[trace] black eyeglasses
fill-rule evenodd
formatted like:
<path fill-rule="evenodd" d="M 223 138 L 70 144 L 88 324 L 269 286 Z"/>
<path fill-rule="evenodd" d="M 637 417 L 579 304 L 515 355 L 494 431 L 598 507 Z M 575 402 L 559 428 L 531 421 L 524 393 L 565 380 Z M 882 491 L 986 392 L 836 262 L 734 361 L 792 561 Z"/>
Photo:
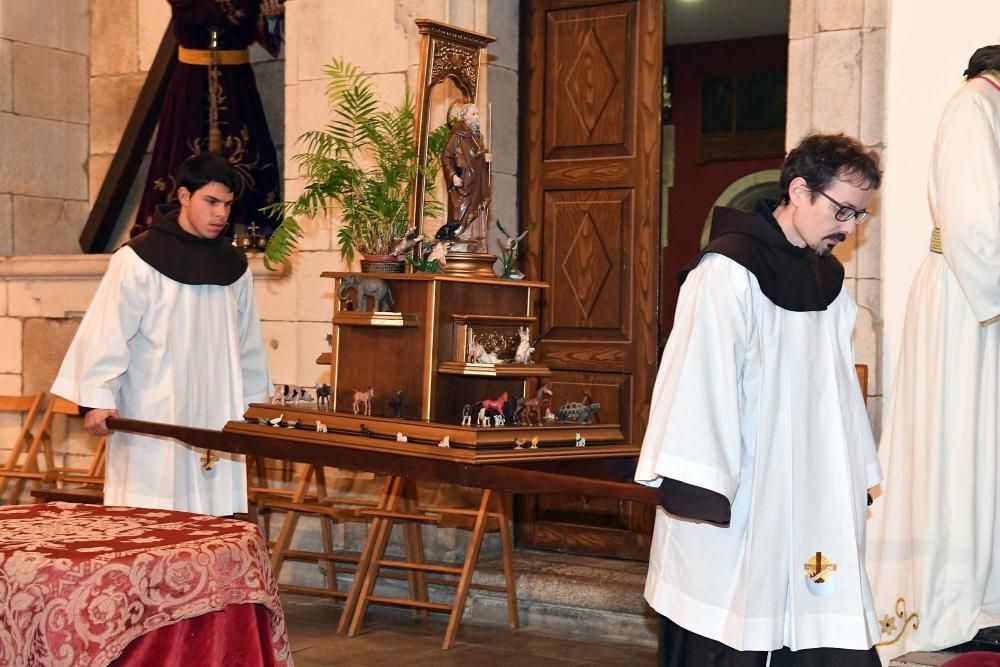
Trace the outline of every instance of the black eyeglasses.
<path fill-rule="evenodd" d="M 842 222 L 854 220 L 856 225 L 863 223 L 870 214 L 866 209 L 858 210 L 853 207 L 837 201 L 822 191 L 814 191 L 821 195 L 831 202 L 835 204 L 838 208 L 835 214 L 835 220 Z"/>

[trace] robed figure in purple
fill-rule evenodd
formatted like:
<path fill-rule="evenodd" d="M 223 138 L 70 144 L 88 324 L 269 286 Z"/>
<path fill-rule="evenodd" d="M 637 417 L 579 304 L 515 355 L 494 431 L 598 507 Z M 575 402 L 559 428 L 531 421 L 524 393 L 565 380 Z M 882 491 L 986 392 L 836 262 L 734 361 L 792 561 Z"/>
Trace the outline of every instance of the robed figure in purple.
<path fill-rule="evenodd" d="M 239 190 L 229 219 L 231 224 L 256 225 L 258 233 L 272 231 L 277 222 L 260 212 L 259 208 L 280 200 L 280 182 L 276 151 L 271 138 L 250 62 L 249 47 L 255 40 L 273 56 L 279 55 L 283 24 L 283 6 L 279 0 L 168 0 L 172 9 L 172 24 L 179 45 L 175 69 L 169 84 L 157 132 L 148 174 L 131 237 L 149 228 L 157 206 L 176 202 L 174 176 L 183 161 L 194 154 L 211 151 L 223 154 L 240 176 Z"/>

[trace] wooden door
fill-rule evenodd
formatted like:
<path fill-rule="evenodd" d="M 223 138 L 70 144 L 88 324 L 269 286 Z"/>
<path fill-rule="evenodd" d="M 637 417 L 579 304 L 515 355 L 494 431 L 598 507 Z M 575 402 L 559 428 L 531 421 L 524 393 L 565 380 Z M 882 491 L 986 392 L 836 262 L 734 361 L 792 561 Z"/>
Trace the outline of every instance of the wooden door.
<path fill-rule="evenodd" d="M 663 6 L 661 0 L 608 1 L 604 0 L 525 0 L 522 9 L 522 220 L 530 230 L 524 259 L 528 276 L 549 283 L 540 310 L 541 360 L 551 368 L 555 404 L 581 400 L 585 393 L 601 404 L 600 421 L 621 423 L 627 441 L 641 444 L 657 365 L 658 243 Z M 526 546 L 634 558 L 646 558 L 652 522 L 651 506 L 584 496 L 544 495 L 518 497 L 517 543 Z"/>

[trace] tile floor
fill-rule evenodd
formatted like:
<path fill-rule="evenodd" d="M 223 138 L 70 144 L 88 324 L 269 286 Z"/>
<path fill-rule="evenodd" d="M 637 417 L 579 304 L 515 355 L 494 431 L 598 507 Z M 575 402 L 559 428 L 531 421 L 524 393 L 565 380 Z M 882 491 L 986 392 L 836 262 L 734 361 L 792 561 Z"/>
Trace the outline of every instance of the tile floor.
<path fill-rule="evenodd" d="M 454 646 L 446 651 L 440 648 L 448 620 L 442 614 L 429 617 L 413 616 L 409 611 L 374 605 L 368 613 L 363 631 L 355 639 L 334 633 L 339 616 L 339 604 L 332 601 L 285 593 L 282 599 L 296 667 L 324 667 L 330 665 L 357 667 L 406 665 L 416 667 L 456 667 L 463 666 L 486 667 L 577 667 L 582 666 L 621 667 L 639 667 L 656 665 L 656 652 L 654 648 L 592 642 L 544 635 L 526 630 L 510 631 L 505 627 L 463 623 Z"/>

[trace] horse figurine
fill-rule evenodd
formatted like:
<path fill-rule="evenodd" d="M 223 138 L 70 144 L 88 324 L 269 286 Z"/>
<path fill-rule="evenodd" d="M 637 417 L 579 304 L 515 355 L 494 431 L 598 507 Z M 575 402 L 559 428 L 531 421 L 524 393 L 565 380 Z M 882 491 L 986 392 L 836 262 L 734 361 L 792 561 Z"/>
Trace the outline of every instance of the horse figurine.
<path fill-rule="evenodd" d="M 487 409 L 491 408 L 497 411 L 498 413 L 503 414 L 505 406 L 508 400 L 508 392 L 505 390 L 500 396 L 495 399 L 484 399 L 481 403 L 482 408 Z"/>
<path fill-rule="evenodd" d="M 532 416 L 534 416 L 536 425 L 541 423 L 541 417 L 551 404 L 552 390 L 546 385 L 540 385 L 534 398 L 522 398 L 517 400 L 517 410 L 515 411 L 514 422 L 532 424 Z"/>
<path fill-rule="evenodd" d="M 369 387 L 366 391 L 361 391 L 353 389 L 353 414 L 359 414 L 359 406 L 363 406 L 363 414 L 366 416 L 371 416 L 371 402 L 374 396 L 374 392 L 373 387 Z"/>

